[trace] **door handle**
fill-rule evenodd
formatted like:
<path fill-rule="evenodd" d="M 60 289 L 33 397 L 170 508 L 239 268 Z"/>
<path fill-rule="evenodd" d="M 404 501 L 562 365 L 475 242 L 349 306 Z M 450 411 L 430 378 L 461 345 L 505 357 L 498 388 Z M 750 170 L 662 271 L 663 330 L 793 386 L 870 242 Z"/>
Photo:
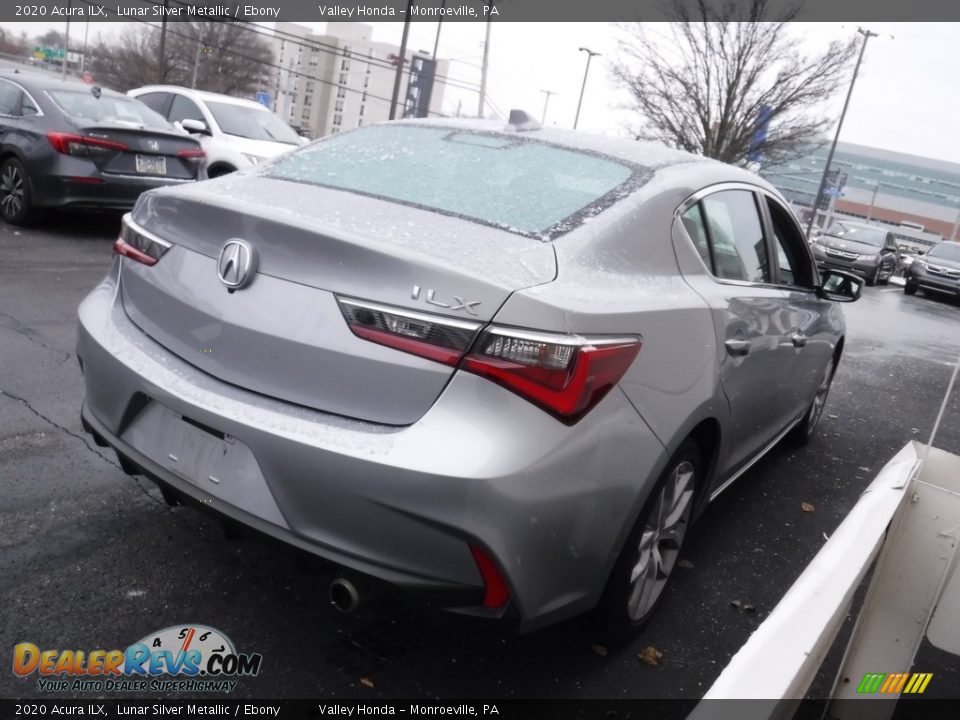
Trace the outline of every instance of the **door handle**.
<path fill-rule="evenodd" d="M 799 348 L 804 347 L 807 343 L 808 338 L 803 334 L 798 332 L 792 335 L 790 339 L 795 347 Z"/>
<path fill-rule="evenodd" d="M 746 356 L 750 350 L 750 340 L 745 340 L 732 339 L 726 341 L 725 344 L 727 351 L 730 355 L 735 357 L 740 356 Z"/>

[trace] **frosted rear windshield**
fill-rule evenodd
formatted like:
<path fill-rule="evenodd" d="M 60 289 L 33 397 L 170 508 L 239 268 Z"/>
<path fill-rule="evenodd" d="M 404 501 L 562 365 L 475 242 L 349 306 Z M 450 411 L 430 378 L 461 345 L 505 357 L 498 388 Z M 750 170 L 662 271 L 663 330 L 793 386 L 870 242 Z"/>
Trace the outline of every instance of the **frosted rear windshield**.
<path fill-rule="evenodd" d="M 400 126 L 376 126 L 335 136 L 294 153 L 268 166 L 267 176 L 360 193 L 457 216 L 520 233 L 544 237 L 559 234 L 616 200 L 635 174 L 635 168 L 604 156 L 557 147 L 523 137 L 456 131 L 445 128 Z"/>

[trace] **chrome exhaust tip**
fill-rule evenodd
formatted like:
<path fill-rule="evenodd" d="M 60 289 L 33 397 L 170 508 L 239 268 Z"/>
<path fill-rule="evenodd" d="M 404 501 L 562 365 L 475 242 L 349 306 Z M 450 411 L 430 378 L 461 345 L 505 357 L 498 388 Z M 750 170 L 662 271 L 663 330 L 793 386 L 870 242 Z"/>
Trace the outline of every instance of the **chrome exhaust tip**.
<path fill-rule="evenodd" d="M 329 595 L 330 602 L 338 611 L 346 613 L 351 613 L 355 611 L 360 603 L 360 596 L 358 591 L 354 584 L 349 580 L 340 576 L 330 584 Z"/>

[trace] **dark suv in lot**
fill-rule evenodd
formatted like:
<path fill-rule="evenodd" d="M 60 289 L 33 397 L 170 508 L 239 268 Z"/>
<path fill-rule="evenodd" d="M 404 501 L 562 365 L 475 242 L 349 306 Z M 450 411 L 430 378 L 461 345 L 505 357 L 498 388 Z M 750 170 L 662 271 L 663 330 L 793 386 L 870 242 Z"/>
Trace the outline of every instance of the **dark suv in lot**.
<path fill-rule="evenodd" d="M 848 271 L 865 278 L 867 285 L 886 284 L 891 276 L 895 273 L 899 263 L 899 251 L 893 234 L 871 225 L 844 221 L 838 221 L 832 223 L 824 233 L 813 241 L 811 246 L 818 268 L 834 268 Z"/>
<path fill-rule="evenodd" d="M 917 258 L 905 272 L 904 292 L 909 295 L 915 294 L 919 289 L 944 293 L 960 297 L 960 242 L 944 241 L 934 246 L 925 256 Z"/>

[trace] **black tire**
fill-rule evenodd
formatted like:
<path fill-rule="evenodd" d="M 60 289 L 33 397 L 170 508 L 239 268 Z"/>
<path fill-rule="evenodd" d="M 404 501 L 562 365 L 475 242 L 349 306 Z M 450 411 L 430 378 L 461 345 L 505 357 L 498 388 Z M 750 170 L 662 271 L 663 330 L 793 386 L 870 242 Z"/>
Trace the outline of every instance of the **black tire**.
<path fill-rule="evenodd" d="M 664 590 L 674 569 L 690 524 L 698 485 L 702 479 L 701 453 L 695 442 L 688 438 L 671 458 L 645 504 L 617 559 L 595 613 L 598 629 L 604 641 L 612 645 L 629 639 L 644 628 L 662 601 Z M 673 508 L 665 519 L 660 511 L 665 501 Z M 642 565 L 651 569 L 649 575 L 644 579 Z M 671 531 L 668 538 L 660 536 L 668 527 Z M 644 544 L 648 549 L 644 564 Z M 655 557 L 660 557 L 660 565 L 656 563 Z"/>
<path fill-rule="evenodd" d="M 33 206 L 28 177 L 23 164 L 16 158 L 8 158 L 0 167 L 0 214 L 6 222 L 15 225 L 22 226 L 30 224 L 35 219 L 35 210 Z"/>
<path fill-rule="evenodd" d="M 837 359 L 835 355 L 826 367 L 816 394 L 802 420 L 793 428 L 788 436 L 790 442 L 796 447 L 803 447 L 809 443 L 816 431 L 823 412 L 837 367 Z"/>
<path fill-rule="evenodd" d="M 210 169 L 209 169 L 207 174 L 209 179 L 220 177 L 237 171 L 235 167 L 224 165 L 220 165 Z"/>
<path fill-rule="evenodd" d="M 904 293 L 911 296 L 916 294 L 918 289 L 916 285 L 910 284 L 908 281 L 904 286 Z"/>
<path fill-rule="evenodd" d="M 871 287 L 877 285 L 880 279 L 881 268 L 879 265 L 876 270 L 872 276 L 868 277 L 865 281 L 867 286 Z"/>

